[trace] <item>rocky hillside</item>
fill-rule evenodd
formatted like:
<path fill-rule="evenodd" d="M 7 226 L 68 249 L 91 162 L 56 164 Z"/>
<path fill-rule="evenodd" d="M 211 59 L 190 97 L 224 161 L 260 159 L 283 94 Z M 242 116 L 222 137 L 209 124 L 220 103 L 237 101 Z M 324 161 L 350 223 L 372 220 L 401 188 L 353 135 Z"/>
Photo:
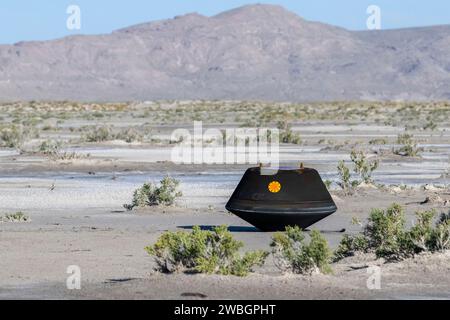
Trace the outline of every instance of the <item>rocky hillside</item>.
<path fill-rule="evenodd" d="M 110 34 L 90 36 L 72 36 L 45 42 L 22 42 L 12 45 L 0 45 L 0 100 L 83 100 L 98 101 L 173 99 L 234 99 L 308 101 L 314 100 L 395 99 L 421 100 L 428 99 L 450 99 L 450 26 L 442 26 L 395 30 L 355 32 L 320 23 L 307 21 L 279 6 L 265 5 L 250 5 L 209 17 L 196 14 L 189 14 L 172 19 L 147 23 L 118 30 Z"/>

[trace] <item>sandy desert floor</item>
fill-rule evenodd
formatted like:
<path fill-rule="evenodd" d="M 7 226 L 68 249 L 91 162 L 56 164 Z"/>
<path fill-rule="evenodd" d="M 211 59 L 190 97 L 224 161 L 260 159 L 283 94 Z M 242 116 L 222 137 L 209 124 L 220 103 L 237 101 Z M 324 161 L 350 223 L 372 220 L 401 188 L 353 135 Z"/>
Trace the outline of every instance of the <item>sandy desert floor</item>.
<path fill-rule="evenodd" d="M 196 225 L 206 227 L 226 224 L 235 237 L 245 243 L 245 249 L 268 249 L 272 234 L 260 232 L 224 209 L 225 204 L 246 168 L 253 165 L 177 165 L 171 162 L 170 133 L 177 128 L 191 128 L 193 120 L 202 120 L 206 126 L 219 128 L 270 125 L 271 121 L 284 120 L 290 123 L 294 132 L 300 135 L 301 142 L 281 144 L 281 164 L 296 167 L 300 161 L 319 170 L 324 180 L 332 181 L 331 189 L 339 211 L 311 228 L 321 230 L 332 246 L 336 246 L 344 233 L 356 233 L 361 228 L 350 223 L 354 216 L 364 221 L 372 208 L 384 208 L 395 202 L 405 206 L 409 223 L 413 223 L 415 211 L 435 208 L 439 212 L 450 212 L 450 123 L 450 107 L 446 104 L 409 105 L 372 103 L 340 106 L 333 104 L 300 106 L 222 102 L 169 102 L 125 105 L 15 104 L 1 106 L 2 128 L 29 130 L 19 148 L 5 145 L 0 150 L 0 215 L 20 211 L 30 217 L 31 223 L 0 223 L 0 299 L 57 299 L 118 298 L 145 299 L 246 299 L 371 299 L 390 298 L 403 299 L 450 298 L 450 253 L 427 254 L 399 263 L 384 264 L 368 256 L 351 257 L 333 266 L 334 274 L 307 276 L 279 274 L 270 257 L 265 265 L 246 278 L 186 274 L 166 275 L 153 272 L 154 262 L 143 249 L 166 230 L 189 230 Z M 349 161 L 350 151 L 355 148 L 362 149 L 370 156 L 380 159 L 380 167 L 373 175 L 375 182 L 385 187 L 360 189 L 353 196 L 344 196 L 336 184 L 338 179 L 336 167 L 339 160 Z M 148 181 L 157 182 L 167 174 L 178 179 L 183 196 L 172 209 L 157 207 L 135 211 L 126 211 L 122 205 L 130 201 L 134 189 Z M 405 125 L 421 150 L 419 156 L 411 157 L 398 156 L 391 152 L 397 145 L 397 136 L 405 132 Z M 121 140 L 119 135 L 98 142 L 84 135 L 100 126 L 113 130 L 134 129 L 138 135 Z M 82 290 L 66 290 L 67 268 L 70 264 L 81 267 Z M 367 288 L 368 268 L 371 264 L 381 266 L 381 290 L 371 290 Z M 44 152 L 37 147 L 44 141 L 62 141 L 61 149 L 56 156 Z M 77 154 L 71 157 L 63 156 L 64 152 Z M 427 197 L 432 200 L 421 205 Z"/>

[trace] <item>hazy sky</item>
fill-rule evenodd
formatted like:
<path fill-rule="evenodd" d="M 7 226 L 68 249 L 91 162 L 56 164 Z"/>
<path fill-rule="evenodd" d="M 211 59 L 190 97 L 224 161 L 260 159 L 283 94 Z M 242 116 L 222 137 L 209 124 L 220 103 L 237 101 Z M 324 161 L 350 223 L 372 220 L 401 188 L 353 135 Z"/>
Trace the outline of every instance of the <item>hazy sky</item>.
<path fill-rule="evenodd" d="M 192 12 L 198 12 L 205 15 L 213 15 L 222 11 L 247 4 L 256 3 L 251 1 L 227 0 L 84 0 L 34 0 L 1 0 L 0 7 L 0 43 L 12 43 L 24 40 L 39 40 L 56 38 L 76 33 L 89 34 L 108 33 L 115 29 L 147 21 L 170 18 L 174 16 Z M 442 24 L 450 24 L 450 0 L 344 0 L 294 0 L 274 1 L 260 1 L 264 3 L 279 4 L 307 19 L 324 22 L 356 30 L 365 29 L 367 16 L 366 10 L 369 5 L 378 5 L 381 9 L 383 29 Z M 78 5 L 81 10 L 81 29 L 74 31 L 68 30 L 66 26 L 67 15 L 66 10 L 69 5 Z"/>

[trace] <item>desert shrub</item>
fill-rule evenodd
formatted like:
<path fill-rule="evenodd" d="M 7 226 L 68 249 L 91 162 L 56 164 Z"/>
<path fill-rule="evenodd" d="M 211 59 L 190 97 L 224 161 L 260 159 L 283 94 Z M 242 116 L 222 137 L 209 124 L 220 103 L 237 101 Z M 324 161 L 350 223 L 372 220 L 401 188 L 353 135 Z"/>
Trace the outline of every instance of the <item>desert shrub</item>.
<path fill-rule="evenodd" d="M 302 142 L 302 140 L 299 134 L 294 133 L 290 128 L 288 131 L 285 131 L 281 132 L 280 137 L 281 142 L 284 143 L 297 144 L 301 144 Z"/>
<path fill-rule="evenodd" d="M 359 175 L 361 182 L 368 183 L 373 183 L 372 177 L 372 173 L 378 168 L 379 162 L 378 160 L 374 160 L 370 161 L 368 160 L 366 155 L 361 151 L 358 152 L 354 150 L 351 153 L 351 160 L 354 165 L 354 172 Z"/>
<path fill-rule="evenodd" d="M 15 223 L 24 222 L 29 222 L 32 220 L 22 212 L 15 212 L 17 213 L 7 214 L 4 217 L 0 216 L 0 222 L 11 222 Z"/>
<path fill-rule="evenodd" d="M 115 135 L 114 136 L 115 139 L 124 141 L 128 143 L 131 143 L 136 141 L 140 141 L 142 140 L 142 136 L 138 131 L 133 128 L 128 128 L 122 130 Z"/>
<path fill-rule="evenodd" d="M 359 181 L 350 179 L 352 178 L 350 170 L 351 169 L 346 166 L 344 161 L 340 161 L 337 167 L 339 180 L 337 183 L 340 188 L 346 193 L 348 194 L 352 193 L 353 189 L 359 185 Z"/>
<path fill-rule="evenodd" d="M 338 185 L 345 191 L 349 191 L 352 187 L 350 169 L 346 166 L 344 161 L 340 161 L 337 167 L 339 179 Z"/>
<path fill-rule="evenodd" d="M 424 130 L 431 130 L 433 131 L 437 129 L 438 125 L 432 120 L 428 121 L 423 127 Z"/>
<path fill-rule="evenodd" d="M 119 131 L 115 133 L 110 127 L 106 126 L 101 126 L 99 127 L 92 128 L 84 135 L 84 139 L 88 142 L 102 142 L 116 140 L 121 140 L 129 143 L 137 141 L 141 141 L 143 139 L 143 135 L 133 128 L 126 128 Z"/>
<path fill-rule="evenodd" d="M 340 161 L 337 167 L 339 179 L 338 184 L 346 193 L 351 193 L 353 189 L 357 187 L 362 183 L 373 183 L 372 174 L 378 167 L 380 161 L 374 160 L 369 161 L 366 155 L 361 151 L 358 152 L 354 150 L 351 153 L 350 157 L 353 164 L 353 172 L 357 175 L 358 179 L 352 180 L 352 176 L 350 168 L 346 166 L 345 161 Z"/>
<path fill-rule="evenodd" d="M 417 219 L 416 223 L 411 229 L 410 234 L 410 238 L 417 254 L 424 251 L 441 252 L 450 249 L 450 214 L 442 214 L 439 218 L 437 222 L 433 225 L 434 218 L 436 217 L 436 210 L 432 210 L 428 211 L 416 212 Z"/>
<path fill-rule="evenodd" d="M 102 112 L 98 111 L 96 111 L 92 113 L 92 117 L 97 118 L 103 118 L 105 116 Z"/>
<path fill-rule="evenodd" d="M 57 155 L 60 151 L 61 143 L 57 141 L 48 140 L 42 142 L 39 147 L 39 152 L 45 155 L 49 156 L 53 156 Z"/>
<path fill-rule="evenodd" d="M 368 248 L 368 242 L 366 238 L 362 235 L 357 235 L 353 236 L 345 234 L 342 239 L 340 243 L 336 249 L 333 254 L 333 260 L 338 261 L 342 259 L 353 255 L 358 252 L 367 252 Z"/>
<path fill-rule="evenodd" d="M 154 257 L 157 264 L 157 271 L 173 273 L 174 272 L 181 271 L 228 275 L 244 276 L 253 271 L 254 266 L 263 264 L 268 252 L 260 251 L 247 252 L 242 257 L 238 251 L 243 247 L 243 243 L 234 239 L 231 233 L 228 231 L 226 226 L 216 227 L 211 231 L 207 230 L 201 230 L 197 225 L 191 233 L 181 231 L 175 232 L 166 232 L 162 234 L 155 244 L 145 248 L 148 253 Z"/>
<path fill-rule="evenodd" d="M 414 248 L 415 252 L 426 251 L 433 246 L 432 241 L 433 225 L 433 220 L 437 213 L 433 210 L 429 211 L 423 211 L 415 213 L 417 218 L 416 222 L 413 226 L 410 231 L 410 239 Z"/>
<path fill-rule="evenodd" d="M 450 213 L 448 214 L 442 214 L 435 227 L 431 232 L 431 237 L 430 242 L 431 248 L 435 251 L 441 252 L 450 249 Z"/>
<path fill-rule="evenodd" d="M 286 233 L 277 233 L 273 236 L 271 245 L 276 264 L 279 269 L 285 271 L 290 271 L 294 273 L 305 274 L 311 274 L 315 272 L 329 273 L 332 271 L 330 266 L 331 256 L 331 251 L 325 238 L 321 235 L 319 231 L 315 230 L 311 232 L 309 244 L 305 242 L 305 238 L 302 231 L 299 227 L 286 227 Z"/>
<path fill-rule="evenodd" d="M 408 240 L 409 237 L 405 231 L 405 216 L 403 207 L 397 204 L 393 204 L 385 210 L 379 209 L 373 209 L 369 217 L 368 222 L 364 229 L 364 235 L 368 242 L 368 247 L 374 250 L 377 257 L 382 257 L 388 260 L 399 260 L 411 256 L 412 252 L 411 246 Z"/>
<path fill-rule="evenodd" d="M 330 190 L 332 186 L 333 182 L 331 180 L 327 179 L 323 181 L 325 182 L 324 183 L 327 189 Z"/>
<path fill-rule="evenodd" d="M 50 125 L 46 125 L 42 127 L 43 132 L 44 131 L 48 131 L 56 129 L 52 126 Z"/>
<path fill-rule="evenodd" d="M 412 157 L 418 156 L 419 154 L 422 150 L 421 149 L 417 147 L 417 144 L 414 140 L 412 135 L 408 134 L 400 134 L 397 139 L 397 143 L 401 146 L 393 149 L 393 153 L 401 156 Z"/>
<path fill-rule="evenodd" d="M 12 126 L 1 129 L 0 134 L 0 142 L 3 147 L 20 149 L 22 145 L 25 141 L 29 132 L 23 126 L 19 126 L 13 125 Z"/>
<path fill-rule="evenodd" d="M 85 159 L 90 157 L 90 154 L 82 154 L 75 152 L 60 152 L 52 157 L 50 158 L 53 160 L 60 160 L 64 161 L 73 160 Z"/>
<path fill-rule="evenodd" d="M 450 216 L 443 214 L 435 224 L 432 224 L 437 213 L 433 210 L 416 212 L 416 222 L 408 231 L 405 226 L 405 219 L 404 210 L 399 204 L 393 204 L 387 210 L 377 209 L 373 209 L 370 215 L 367 223 L 362 233 L 355 236 L 345 235 L 334 253 L 334 257 L 335 261 L 352 255 L 356 252 L 374 252 L 378 258 L 384 258 L 389 261 L 401 260 L 415 255 L 422 252 L 433 252 L 442 251 L 450 249 Z"/>
<path fill-rule="evenodd" d="M 280 131 L 280 142 L 284 143 L 297 144 L 301 144 L 302 142 L 300 135 L 293 132 L 290 124 L 286 121 L 280 121 L 277 126 Z"/>
<path fill-rule="evenodd" d="M 85 135 L 85 140 L 88 142 L 103 142 L 111 140 L 113 140 L 113 135 L 112 131 L 109 127 L 105 126 L 101 126 L 99 127 L 91 128 Z"/>
<path fill-rule="evenodd" d="M 170 206 L 174 205 L 176 198 L 181 197 L 182 193 L 178 191 L 179 181 L 173 178 L 167 176 L 160 181 L 160 185 L 158 186 L 152 183 L 146 183 L 141 187 L 135 190 L 133 196 L 132 203 L 123 206 L 131 211 L 134 207 L 141 208 L 152 206 L 164 205 L 165 206 Z"/>
<path fill-rule="evenodd" d="M 369 144 L 372 145 L 385 145 L 389 142 L 385 139 L 381 138 L 376 138 L 378 139 L 373 139 L 369 141 Z"/>
<path fill-rule="evenodd" d="M 39 152 L 47 156 L 52 160 L 56 161 L 57 160 L 71 160 L 88 158 L 91 154 L 81 154 L 74 152 L 69 152 L 61 151 L 61 147 L 62 145 L 59 141 L 55 141 L 49 140 L 41 143 L 39 147 Z"/>

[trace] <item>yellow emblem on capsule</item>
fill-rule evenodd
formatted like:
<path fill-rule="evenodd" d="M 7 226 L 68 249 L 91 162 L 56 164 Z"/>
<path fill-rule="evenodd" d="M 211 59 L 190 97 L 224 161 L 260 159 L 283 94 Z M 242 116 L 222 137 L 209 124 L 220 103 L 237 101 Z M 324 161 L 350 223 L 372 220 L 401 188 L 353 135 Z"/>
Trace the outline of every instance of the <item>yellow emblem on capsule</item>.
<path fill-rule="evenodd" d="M 277 181 L 274 181 L 270 183 L 269 182 L 268 189 L 271 193 L 276 193 L 280 192 L 281 188 L 281 184 Z"/>

